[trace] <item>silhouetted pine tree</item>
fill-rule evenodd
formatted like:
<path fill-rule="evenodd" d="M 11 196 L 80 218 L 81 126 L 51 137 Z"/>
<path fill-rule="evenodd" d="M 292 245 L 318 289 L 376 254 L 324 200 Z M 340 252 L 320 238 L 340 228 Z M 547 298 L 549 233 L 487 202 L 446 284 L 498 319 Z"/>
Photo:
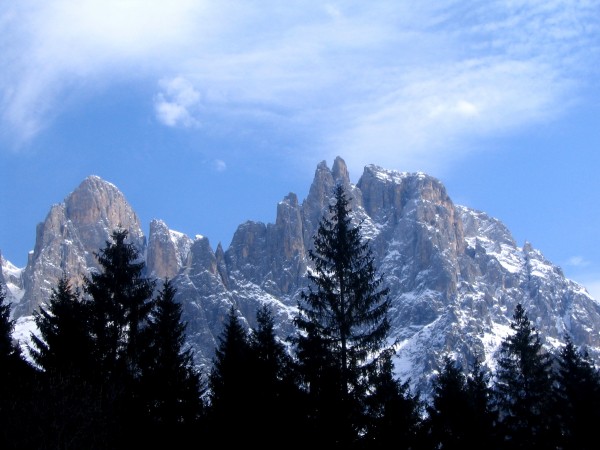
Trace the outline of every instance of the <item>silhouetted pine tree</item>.
<path fill-rule="evenodd" d="M 274 447 L 287 440 L 301 425 L 300 393 L 295 381 L 292 360 L 284 345 L 277 337 L 274 330 L 274 321 L 271 311 L 267 305 L 262 305 L 256 312 L 257 325 L 249 336 L 250 355 L 249 366 L 247 372 L 252 384 L 250 393 L 252 397 L 253 413 L 247 418 L 253 422 L 252 427 L 257 431 L 269 423 L 270 430 L 266 433 L 258 433 L 254 441 L 257 445 Z"/>
<path fill-rule="evenodd" d="M 573 343 L 570 335 L 565 335 L 566 344 L 560 351 L 559 355 L 556 393 L 558 398 L 558 411 L 561 421 L 563 435 L 562 446 L 565 450 L 584 450 L 597 448 L 597 431 L 595 427 L 600 423 L 600 374 L 594 365 L 587 352 L 578 350 Z"/>
<path fill-rule="evenodd" d="M 306 323 L 302 339 L 294 339 L 297 371 L 299 375 L 299 385 L 302 391 L 302 400 L 299 404 L 305 417 L 306 425 L 303 432 L 298 438 L 305 440 L 305 445 L 312 445 L 316 442 L 337 442 L 338 435 L 342 432 L 336 422 L 343 419 L 339 418 L 335 414 L 344 415 L 347 411 L 339 411 L 339 370 L 333 357 L 328 348 L 327 340 L 316 332 L 317 327 L 313 324 Z"/>
<path fill-rule="evenodd" d="M 510 327 L 515 331 L 503 340 L 500 347 L 495 376 L 494 395 L 498 410 L 501 442 L 501 448 L 512 449 L 546 449 L 555 448 L 560 437 L 556 434 L 559 430 L 553 416 L 554 408 L 552 391 L 553 377 L 551 356 L 543 348 L 537 332 L 530 322 L 522 305 L 517 304 Z"/>
<path fill-rule="evenodd" d="M 469 447 L 468 437 L 471 431 L 471 414 L 469 410 L 469 399 L 466 386 L 466 378 L 462 370 L 453 359 L 446 355 L 443 359 L 443 366 L 432 382 L 433 392 L 431 404 L 427 408 L 427 420 L 428 436 L 431 441 L 430 448 L 435 449 L 439 448 L 455 450 Z"/>
<path fill-rule="evenodd" d="M 19 344 L 13 338 L 15 320 L 11 319 L 11 305 L 7 299 L 5 286 L 0 283 L 0 448 L 7 449 L 39 448 L 41 441 L 37 425 L 32 423 L 31 418 L 39 404 L 39 400 L 35 395 L 39 390 L 36 370 L 24 360 Z"/>
<path fill-rule="evenodd" d="M 19 378 L 20 374 L 20 365 L 21 353 L 19 347 L 14 343 L 12 334 L 14 330 L 15 321 L 10 318 L 11 305 L 6 298 L 5 287 L 0 283 L 0 402 L 0 444 L 4 448 L 18 448 L 10 444 L 15 425 L 19 425 L 12 419 L 15 417 L 21 418 L 22 411 L 19 397 L 21 393 L 14 385 Z M 18 426 L 15 431 L 20 432 L 21 430 Z"/>
<path fill-rule="evenodd" d="M 249 416 L 253 413 L 252 408 L 252 378 L 249 372 L 250 366 L 250 348 L 247 334 L 238 317 L 235 308 L 231 306 L 225 322 L 225 326 L 219 338 L 219 343 L 215 351 L 215 355 L 209 377 L 209 433 L 212 433 L 214 440 L 223 444 L 241 444 L 247 441 L 253 432 Z"/>
<path fill-rule="evenodd" d="M 274 329 L 274 320 L 271 311 L 267 305 L 263 305 L 256 311 L 256 316 L 257 326 L 252 331 L 249 337 L 249 344 L 252 351 L 252 355 L 255 360 L 253 364 L 256 374 L 257 382 L 262 384 L 255 389 L 264 392 L 265 395 L 276 397 L 280 395 L 280 385 L 290 376 L 291 359 L 284 346 L 277 338 Z"/>
<path fill-rule="evenodd" d="M 309 257 L 314 265 L 314 271 L 308 274 L 310 285 L 307 291 L 303 291 L 298 306 L 299 312 L 294 321 L 299 331 L 294 339 L 297 356 L 312 410 L 313 426 L 323 444 L 348 447 L 356 443 L 367 424 L 366 401 L 377 373 L 377 355 L 383 350 L 389 330 L 387 288 L 382 288 L 383 278 L 376 275 L 372 254 L 367 243 L 362 241 L 360 226 L 352 226 L 349 203 L 342 185 L 337 185 L 334 190 L 334 203 L 329 206 L 329 214 L 321 220 L 314 241 L 314 250 L 309 250 Z"/>
<path fill-rule="evenodd" d="M 92 349 L 88 326 L 89 320 L 88 305 L 80 301 L 78 294 L 72 288 L 65 273 L 59 280 L 57 286 L 52 289 L 52 293 L 47 307 L 40 305 L 39 310 L 34 312 L 34 319 L 40 335 L 32 334 L 31 339 L 32 344 L 29 349 L 30 354 L 35 363 L 47 373 L 60 374 L 64 377 L 89 377 L 91 369 L 90 353 Z"/>
<path fill-rule="evenodd" d="M 182 306 L 174 300 L 176 291 L 170 279 L 166 279 L 157 297 L 144 334 L 144 341 L 146 348 L 143 362 L 142 381 L 144 388 L 144 399 L 147 405 L 146 409 L 154 426 L 158 427 L 158 431 L 171 441 L 183 432 L 189 437 L 189 433 L 201 418 L 203 411 L 201 397 L 203 390 L 200 374 L 194 367 L 192 350 L 185 348 L 185 324 L 181 322 Z"/>
<path fill-rule="evenodd" d="M 471 425 L 471 429 L 468 440 L 481 448 L 490 450 L 498 448 L 498 442 L 495 427 L 497 420 L 497 414 L 493 407 L 492 392 L 490 385 L 491 374 L 487 368 L 481 364 L 480 360 L 476 359 L 466 380 L 466 387 L 470 409 L 472 416 Z"/>
<path fill-rule="evenodd" d="M 0 368 L 1 366 L 0 375 L 3 385 L 12 381 L 18 376 L 25 367 L 25 363 L 22 357 L 20 348 L 14 340 L 12 335 L 14 330 L 15 322 L 10 315 L 11 306 L 6 297 L 6 291 L 4 286 L 0 283 Z"/>
<path fill-rule="evenodd" d="M 143 277 L 144 263 L 140 261 L 139 252 L 132 243 L 126 242 L 128 230 L 118 229 L 111 233 L 111 242 L 106 241 L 106 246 L 96 254 L 100 267 L 100 271 L 91 273 L 90 277 L 85 279 L 85 291 L 90 313 L 90 332 L 93 348 L 92 355 L 95 371 L 95 382 L 102 395 L 101 409 L 112 435 L 106 438 L 108 445 L 133 445 L 148 428 L 140 384 L 142 358 L 144 346 L 140 340 L 142 328 L 147 324 L 147 320 L 152 307 L 152 295 L 156 281 Z"/>
<path fill-rule="evenodd" d="M 393 447 L 399 450 L 419 448 L 420 431 L 422 424 L 423 405 L 418 394 L 412 394 L 410 390 L 410 379 L 402 383 L 393 376 L 392 352 L 388 350 L 383 352 L 378 362 L 377 374 L 373 379 L 374 390 L 367 400 L 368 421 L 365 435 L 363 439 L 363 448 L 369 448 L 378 449 L 393 443 Z"/>
<path fill-rule="evenodd" d="M 477 360 L 474 365 L 473 370 L 468 376 L 463 370 L 453 359 L 446 355 L 443 359 L 443 365 L 439 373 L 433 380 L 433 393 L 430 405 L 427 407 L 426 432 L 427 447 L 433 449 L 495 448 L 493 436 L 494 416 L 491 410 L 490 399 L 490 390 L 487 385 L 487 375 Z"/>
<path fill-rule="evenodd" d="M 48 306 L 41 305 L 34 313 L 34 319 L 40 335 L 32 334 L 29 352 L 33 360 L 43 372 L 38 375 L 32 389 L 35 394 L 35 407 L 31 411 L 29 421 L 37 423 L 36 428 L 37 440 L 50 448 L 94 448 L 103 447 L 104 436 L 108 433 L 108 427 L 101 406 L 101 396 L 91 381 L 93 368 L 90 356 L 92 349 L 88 326 L 89 320 L 87 304 L 81 302 L 77 292 L 73 290 L 65 273 L 52 290 Z"/>
<path fill-rule="evenodd" d="M 101 272 L 93 272 L 85 281 L 85 291 L 90 296 L 91 324 L 91 331 L 94 344 L 94 356 L 99 364 L 100 374 L 106 378 L 125 375 L 136 379 L 140 374 L 139 359 L 141 355 L 141 346 L 138 342 L 141 328 L 145 324 L 152 307 L 151 299 L 155 284 L 154 280 L 143 277 L 144 262 L 139 261 L 139 252 L 132 243 L 126 243 L 128 230 L 118 229 L 111 234 L 112 242 L 106 242 L 106 246 L 96 254 L 101 268 Z"/>

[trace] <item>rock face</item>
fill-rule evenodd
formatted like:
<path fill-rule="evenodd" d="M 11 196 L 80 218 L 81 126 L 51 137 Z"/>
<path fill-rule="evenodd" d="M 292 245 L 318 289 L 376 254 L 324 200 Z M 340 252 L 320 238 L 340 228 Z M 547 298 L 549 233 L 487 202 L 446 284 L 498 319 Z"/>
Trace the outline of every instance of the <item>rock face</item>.
<path fill-rule="evenodd" d="M 254 326 L 256 309 L 265 303 L 271 306 L 279 335 L 284 338 L 295 332 L 292 321 L 301 291 L 307 287 L 306 271 L 310 263 L 307 256 L 320 219 L 327 210 L 334 185 L 341 182 L 350 194 L 353 219 L 359 224 L 375 255 L 375 262 L 390 289 L 392 331 L 389 342 L 398 342 L 396 369 L 401 380 L 410 379 L 414 388 L 426 393 L 431 372 L 438 368 L 443 355 L 450 353 L 465 366 L 477 358 L 493 363 L 495 349 L 508 332 L 515 306 L 521 302 L 548 347 L 559 345 L 568 331 L 577 345 L 585 345 L 592 356 L 600 362 L 600 304 L 581 286 L 565 278 L 561 271 L 528 243 L 520 249 L 503 223 L 482 212 L 453 204 L 442 183 L 424 173 L 403 173 L 368 165 L 356 185 L 352 184 L 344 161 L 337 157 L 330 170 L 324 161 L 318 165 L 307 197 L 301 204 L 294 193 L 288 193 L 278 205 L 275 224 L 248 221 L 239 226 L 226 252 L 220 245 L 214 251 L 206 237 L 192 238 L 171 230 L 161 221 L 152 221 L 147 245 L 134 212 L 116 187 L 96 177 L 87 178 L 61 205 L 53 206 L 45 222 L 38 226 L 36 246 L 22 275 L 23 299 L 17 303 L 17 316 L 27 316 L 45 299 L 64 269 L 75 278 L 95 267 L 94 253 L 104 246 L 111 230 L 119 224 L 130 231 L 130 235 L 145 257 L 149 276 L 173 278 L 177 290 L 176 299 L 183 304 L 183 319 L 187 324 L 187 337 L 200 367 L 209 367 L 223 322 L 232 304 L 238 309 L 246 326 Z"/>
<path fill-rule="evenodd" d="M 22 279 L 24 294 L 22 299 L 15 307 L 14 316 L 30 315 L 43 302 L 47 301 L 58 279 L 65 273 L 72 279 L 75 286 L 81 285 L 83 276 L 88 274 L 91 269 L 98 267 L 95 255 L 109 239 L 111 232 L 118 227 L 128 230 L 131 241 L 142 250 L 147 245 L 137 216 L 121 192 L 113 185 L 95 176 L 89 176 L 65 200 L 62 204 L 53 205 L 44 222 L 37 226 L 35 247 L 23 272 Z"/>
<path fill-rule="evenodd" d="M 163 221 L 154 219 L 150 223 L 150 229 L 146 259 L 146 267 L 150 275 L 159 279 L 170 278 L 174 278 L 181 269 L 186 264 L 192 243 L 192 239 L 186 235 L 169 229 Z"/>

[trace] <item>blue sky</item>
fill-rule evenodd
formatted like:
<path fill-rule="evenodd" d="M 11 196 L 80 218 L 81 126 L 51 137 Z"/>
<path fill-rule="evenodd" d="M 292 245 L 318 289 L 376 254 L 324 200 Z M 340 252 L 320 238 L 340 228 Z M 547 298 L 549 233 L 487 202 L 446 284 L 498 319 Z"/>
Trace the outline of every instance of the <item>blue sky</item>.
<path fill-rule="evenodd" d="M 141 218 L 146 234 L 150 219 L 160 218 L 177 231 L 207 236 L 214 249 L 220 240 L 226 248 L 237 226 L 247 220 L 274 222 L 277 202 L 291 191 L 305 199 L 318 162 L 341 156 L 348 165 L 352 181 L 356 183 L 368 163 L 402 171 L 424 171 L 442 180 L 454 202 L 487 212 L 507 224 L 520 247 L 526 240 L 600 299 L 600 152 L 600 1 L 378 1 L 374 2 L 254 1 L 215 1 L 57 0 L 42 2 L 22 0 L 0 3 L 0 251 L 10 262 L 22 267 L 35 242 L 35 229 L 54 203 L 60 203 L 87 175 L 96 174 L 118 186 Z"/>

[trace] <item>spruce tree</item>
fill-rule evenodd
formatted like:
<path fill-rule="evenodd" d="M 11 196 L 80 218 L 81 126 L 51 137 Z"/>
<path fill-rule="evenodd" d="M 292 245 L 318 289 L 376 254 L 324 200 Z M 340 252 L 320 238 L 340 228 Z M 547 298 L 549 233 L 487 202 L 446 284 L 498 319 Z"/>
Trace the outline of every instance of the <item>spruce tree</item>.
<path fill-rule="evenodd" d="M 5 286 L 0 283 L 0 400 L 4 392 L 12 393 L 21 382 L 26 383 L 35 373 L 34 368 L 24 360 L 20 346 L 13 337 L 15 324 L 15 320 L 11 318 L 11 305 L 7 299 Z"/>
<path fill-rule="evenodd" d="M 0 395 L 5 390 L 12 392 L 15 388 L 22 383 L 28 383 L 37 371 L 25 360 L 19 343 L 13 338 L 13 334 L 16 320 L 11 319 L 11 305 L 7 299 L 5 286 L 0 283 Z"/>
<path fill-rule="evenodd" d="M 264 392 L 267 395 L 276 397 L 279 396 L 279 385 L 284 382 L 289 375 L 289 371 L 291 364 L 291 359 L 282 342 L 278 340 L 274 330 L 274 320 L 271 311 L 267 305 L 263 305 L 258 308 L 256 315 L 257 326 L 252 331 L 249 337 L 249 343 L 252 353 L 254 370 L 256 373 L 257 382 L 261 383 L 257 390 Z"/>
<path fill-rule="evenodd" d="M 11 306 L 6 297 L 5 287 L 0 283 L 0 366 L 4 369 L 0 370 L 3 376 L 8 376 L 20 365 L 21 351 L 14 341 L 12 334 L 14 330 L 15 322 L 11 317 Z"/>
<path fill-rule="evenodd" d="M 182 305 L 174 300 L 176 292 L 171 280 L 166 279 L 155 301 L 144 336 L 145 350 L 142 376 L 148 413 L 153 424 L 160 427 L 161 431 L 173 437 L 172 433 L 187 431 L 200 420 L 203 410 L 201 398 L 203 388 L 200 374 L 194 367 L 192 350 L 185 346 L 186 337 L 185 332 L 186 324 L 181 321 Z"/>
<path fill-rule="evenodd" d="M 34 313 L 34 319 L 40 335 L 32 334 L 29 352 L 33 360 L 42 371 L 35 386 L 36 406 L 36 416 L 31 419 L 37 422 L 38 439 L 50 447 L 59 448 L 79 447 L 92 448 L 107 432 L 108 426 L 101 410 L 101 397 L 91 381 L 93 377 L 93 367 L 90 355 L 92 349 L 88 326 L 89 321 L 88 305 L 80 300 L 78 292 L 71 287 L 69 279 L 64 273 L 52 291 L 48 306 L 41 305 Z"/>
<path fill-rule="evenodd" d="M 298 313 L 294 320 L 299 332 L 294 338 L 297 357 L 305 378 L 305 383 L 312 406 L 315 428 L 329 444 L 343 446 L 353 445 L 364 431 L 366 424 L 366 400 L 373 387 L 372 383 L 376 374 L 378 354 L 384 349 L 390 326 L 387 317 L 390 302 L 387 298 L 388 289 L 382 287 L 383 277 L 377 276 L 371 251 L 367 242 L 362 240 L 361 227 L 352 223 L 348 198 L 342 185 L 337 185 L 333 193 L 334 201 L 329 207 L 329 213 L 321 220 L 314 241 L 314 249 L 309 250 L 309 257 L 315 269 L 308 272 L 309 284 L 308 289 L 302 292 L 298 307 Z"/>
<path fill-rule="evenodd" d="M 0 437 L 0 448 L 6 449 L 39 448 L 41 441 L 37 432 L 38 427 L 31 424 L 32 411 L 39 406 L 39 400 L 34 393 L 37 389 L 36 371 L 24 359 L 19 345 L 13 338 L 15 320 L 11 318 L 11 305 L 7 298 L 5 286 L 0 282 Z"/>
<path fill-rule="evenodd" d="M 295 382 L 292 360 L 284 345 L 276 336 L 274 320 L 270 308 L 266 304 L 259 307 L 256 313 L 257 326 L 252 330 L 249 336 L 250 358 L 247 372 L 250 379 L 253 413 L 249 419 L 254 423 L 252 427 L 258 430 L 268 423 L 271 427 L 272 431 L 257 436 L 255 443 L 263 446 L 280 444 L 284 440 L 300 426 L 301 412 L 299 405 L 300 398 L 298 388 Z"/>
<path fill-rule="evenodd" d="M 118 229 L 111 233 L 112 242 L 106 242 L 106 247 L 95 253 L 102 271 L 92 272 L 90 277 L 85 279 L 85 292 L 90 296 L 90 325 L 94 348 L 94 356 L 99 366 L 99 374 L 106 378 L 124 376 L 136 379 L 140 374 L 140 359 L 142 347 L 139 342 L 140 331 L 146 322 L 152 307 L 151 297 L 153 293 L 155 281 L 143 276 L 144 263 L 139 260 L 139 252 L 132 243 L 126 242 L 128 230 Z"/>
<path fill-rule="evenodd" d="M 85 281 L 84 290 L 87 295 L 86 302 L 89 307 L 90 319 L 90 336 L 92 343 L 92 357 L 94 369 L 94 383 L 101 394 L 101 409 L 106 429 L 110 430 L 106 440 L 109 445 L 134 445 L 148 428 L 148 420 L 144 405 L 141 379 L 142 373 L 142 359 L 145 348 L 141 338 L 143 329 L 147 324 L 152 305 L 152 298 L 155 281 L 144 277 L 145 266 L 136 247 L 127 241 L 128 231 L 120 228 L 112 232 L 111 239 L 96 255 L 100 267 L 100 271 L 93 271 Z"/>
<path fill-rule="evenodd" d="M 382 353 L 379 359 L 377 374 L 373 381 L 374 391 L 367 399 L 368 419 L 365 435 L 363 439 L 363 448 L 368 448 L 378 449 L 390 443 L 394 443 L 394 448 L 398 450 L 420 448 L 420 434 L 422 425 L 423 404 L 418 393 L 412 394 L 410 388 L 410 379 L 403 383 L 394 377 L 392 356 L 394 352 L 387 350 Z"/>
<path fill-rule="evenodd" d="M 565 346 L 561 348 L 559 355 L 556 392 L 558 399 L 558 406 L 557 410 L 561 421 L 563 436 L 562 447 L 567 450 L 573 449 L 584 450 L 596 448 L 597 432 L 595 427 L 600 421 L 600 374 L 586 351 L 578 350 L 573 343 L 568 333 L 565 337 Z"/>
<path fill-rule="evenodd" d="M 77 292 L 72 289 L 69 279 L 64 273 L 59 280 L 57 286 L 52 288 L 51 296 L 47 307 L 40 305 L 39 310 L 34 312 L 34 319 L 39 332 L 39 336 L 32 333 L 31 338 L 32 344 L 28 350 L 36 364 L 46 372 L 72 377 L 89 375 L 91 368 L 90 354 L 91 350 L 91 342 L 88 326 L 89 318 L 87 304 L 82 303 Z"/>
<path fill-rule="evenodd" d="M 469 448 L 465 443 L 471 425 L 469 420 L 468 407 L 468 398 L 466 390 L 466 378 L 461 368 L 447 354 L 443 359 L 443 366 L 432 382 L 433 392 L 431 404 L 427 408 L 428 419 L 427 424 L 432 449 L 437 448 L 452 449 Z"/>
<path fill-rule="evenodd" d="M 551 355 L 544 350 L 536 329 L 532 326 L 522 305 L 517 304 L 510 327 L 514 331 L 501 342 L 495 376 L 494 395 L 499 415 L 500 435 L 502 448 L 515 449 L 553 449 L 558 438 L 553 415 L 554 408 L 552 390 L 553 379 Z"/>
<path fill-rule="evenodd" d="M 427 409 L 427 418 L 426 423 L 428 447 L 434 449 L 494 448 L 493 429 L 494 422 L 490 404 L 490 393 L 487 383 L 487 375 L 477 360 L 474 365 L 473 370 L 468 376 L 463 370 L 448 354 L 443 357 L 443 365 L 437 376 L 433 380 L 433 393 L 431 402 Z"/>
<path fill-rule="evenodd" d="M 225 325 L 218 339 L 219 343 L 216 349 L 212 367 L 209 376 L 209 432 L 213 433 L 215 440 L 225 444 L 242 444 L 249 438 L 249 434 L 253 432 L 250 425 L 249 418 L 252 394 L 252 379 L 249 372 L 250 362 L 250 349 L 247 332 L 241 323 L 236 310 L 232 305 L 226 318 Z M 231 430 L 233 425 L 236 430 Z"/>
<path fill-rule="evenodd" d="M 494 410 L 492 397 L 493 393 L 490 383 L 491 374 L 488 368 L 482 364 L 479 359 L 476 358 L 466 379 L 466 388 L 469 404 L 469 409 L 472 415 L 471 426 L 471 430 L 469 434 L 469 440 L 482 448 L 491 449 L 497 448 L 497 437 L 495 427 L 497 419 L 496 411 Z"/>

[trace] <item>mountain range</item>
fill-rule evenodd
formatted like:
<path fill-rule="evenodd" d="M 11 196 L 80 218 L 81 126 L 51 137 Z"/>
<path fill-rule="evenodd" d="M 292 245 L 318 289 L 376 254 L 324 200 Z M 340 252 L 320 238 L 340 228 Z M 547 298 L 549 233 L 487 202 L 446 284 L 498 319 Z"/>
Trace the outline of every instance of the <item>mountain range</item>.
<path fill-rule="evenodd" d="M 292 322 L 301 292 L 308 287 L 309 253 L 320 220 L 327 210 L 336 182 L 344 185 L 351 199 L 352 216 L 373 251 L 375 264 L 390 290 L 390 342 L 397 342 L 395 368 L 398 377 L 420 392 L 428 392 L 430 379 L 448 353 L 466 368 L 477 358 L 493 368 L 495 351 L 508 332 L 516 304 L 522 304 L 548 350 L 562 345 L 567 332 L 576 345 L 586 349 L 594 361 L 600 361 L 600 303 L 579 284 L 565 277 L 564 273 L 528 242 L 519 247 L 505 224 L 479 210 L 454 204 L 440 180 L 421 172 L 409 173 L 368 165 L 356 184 L 351 183 L 345 161 L 338 156 L 330 169 L 325 161 L 318 164 L 308 195 L 302 202 L 291 192 L 278 203 L 275 223 L 248 221 L 239 225 L 226 251 L 220 243 L 214 248 L 207 237 L 186 235 L 170 229 L 163 220 L 152 220 L 146 235 L 133 208 L 115 185 L 97 176 L 89 176 L 59 204 L 54 204 L 43 222 L 37 225 L 35 244 L 25 268 L 17 268 L 1 256 L 0 282 L 6 285 L 16 323 L 15 336 L 24 346 L 34 328 L 32 313 L 47 301 L 61 274 L 67 273 L 75 286 L 81 286 L 82 278 L 98 268 L 95 254 L 110 240 L 110 233 L 119 226 L 128 230 L 130 241 L 136 245 L 145 263 L 147 276 L 172 279 L 177 290 L 176 298 L 183 306 L 182 320 L 187 323 L 187 344 L 193 349 L 196 364 L 202 369 L 209 369 L 223 324 L 232 304 L 239 312 L 242 323 L 249 328 L 254 326 L 257 307 L 267 303 L 273 312 L 277 334 L 283 339 L 296 332 Z"/>

